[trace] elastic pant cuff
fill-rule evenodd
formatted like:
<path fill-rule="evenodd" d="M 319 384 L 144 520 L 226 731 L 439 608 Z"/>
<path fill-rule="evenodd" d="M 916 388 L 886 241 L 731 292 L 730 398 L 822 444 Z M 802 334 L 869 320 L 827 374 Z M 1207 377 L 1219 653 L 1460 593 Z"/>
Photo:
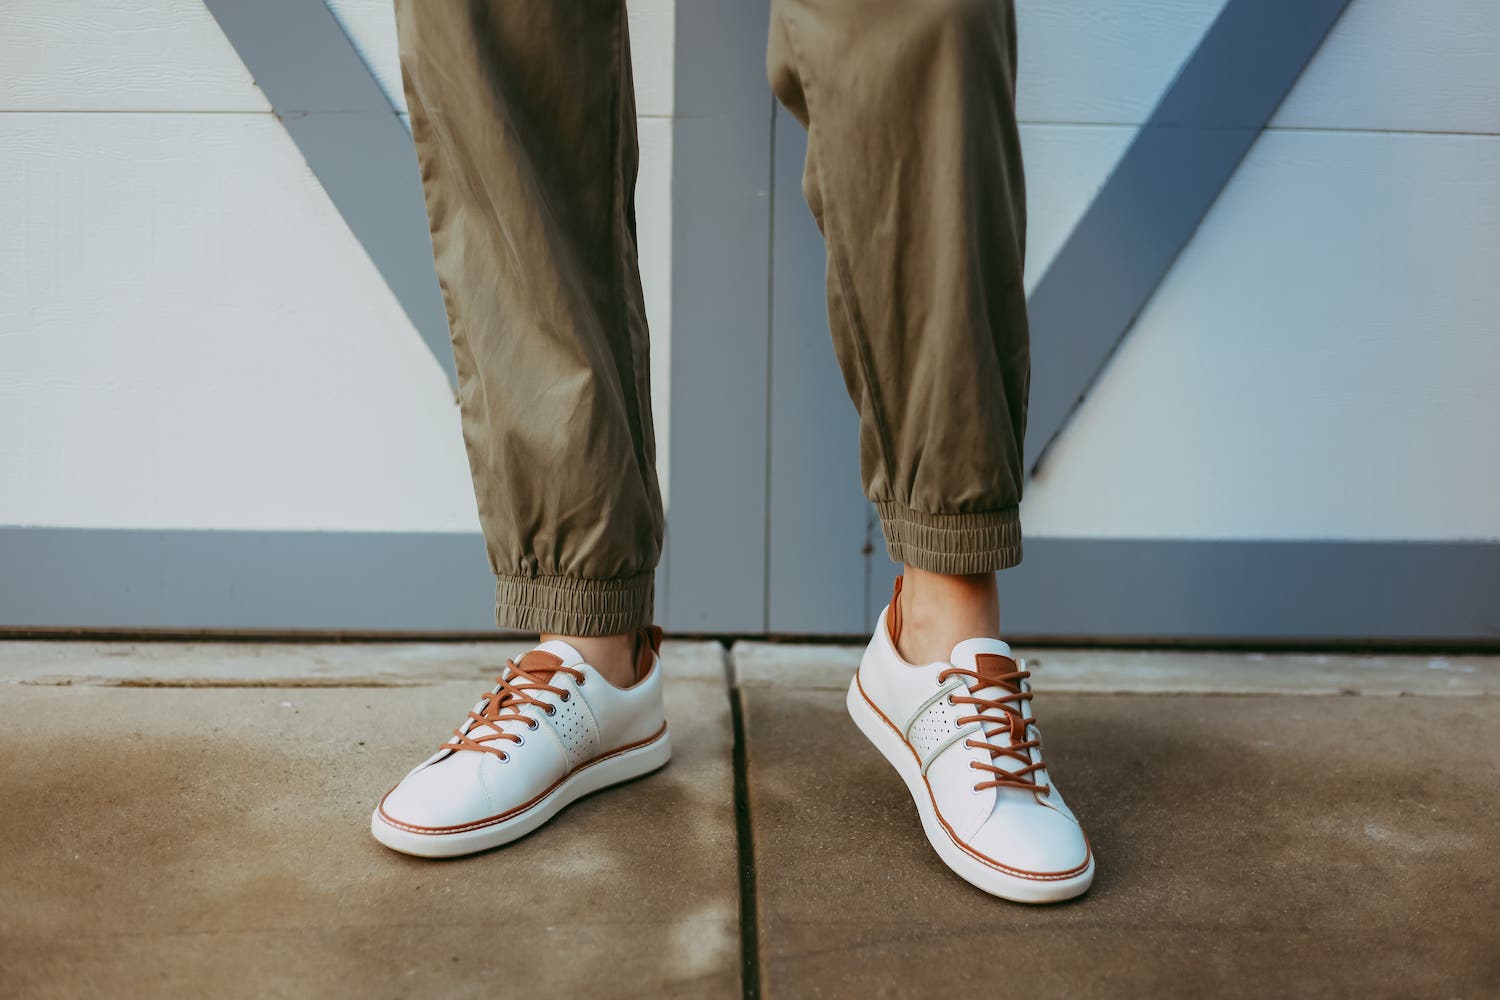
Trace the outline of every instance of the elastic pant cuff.
<path fill-rule="evenodd" d="M 890 557 L 895 562 L 932 572 L 953 575 L 967 575 L 998 571 L 1018 564 L 1022 558 L 1022 536 L 1018 507 L 969 513 L 935 514 L 914 510 L 896 501 L 875 501 Z"/>
<path fill-rule="evenodd" d="M 596 636 L 626 633 L 653 623 L 654 573 L 649 572 L 630 577 L 602 580 L 555 576 L 520 577 L 504 576 L 497 577 L 495 618 L 498 627 L 522 631 L 577 636 Z"/>

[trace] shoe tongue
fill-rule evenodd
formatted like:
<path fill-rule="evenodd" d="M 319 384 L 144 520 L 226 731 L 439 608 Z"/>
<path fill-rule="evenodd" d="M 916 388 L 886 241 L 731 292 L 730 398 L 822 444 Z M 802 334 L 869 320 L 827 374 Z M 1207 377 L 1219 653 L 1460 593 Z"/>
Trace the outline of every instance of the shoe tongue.
<path fill-rule="evenodd" d="M 958 667 L 971 670 L 987 680 L 1018 671 L 1018 666 L 1007 643 L 1001 640 L 990 638 L 975 638 L 962 641 L 954 647 L 950 655 L 950 663 Z M 995 690 L 1002 690 L 1013 693 L 1021 689 L 1015 681 L 995 681 L 986 687 L 974 689 L 976 695 Z"/>
<path fill-rule="evenodd" d="M 540 644 L 528 651 L 515 662 L 515 667 L 539 683 L 548 683 L 554 673 L 564 667 L 572 667 L 584 662 L 581 654 L 569 644 L 560 640 L 550 640 Z M 513 699 L 508 695 L 505 700 L 507 703 Z"/>
<path fill-rule="evenodd" d="M 1017 671 L 1019 667 L 1008 644 L 1001 640 L 989 638 L 977 638 L 962 641 L 954 647 L 949 660 L 953 665 L 974 671 L 983 678 L 992 679 Z M 986 723 L 986 729 L 996 733 L 986 739 L 997 746 L 1013 745 L 1025 736 L 1005 732 L 1003 724 L 1006 720 L 1019 718 L 1010 711 L 988 710 L 982 714 L 992 722 Z M 1021 690 L 1019 682 L 994 680 L 989 686 L 970 690 L 975 697 L 1000 698 L 1007 694 L 1018 694 Z M 1025 766 L 1023 762 L 1005 754 L 991 758 L 991 763 L 1005 771 L 1013 773 Z M 1019 791 L 1014 789 L 1000 789 L 996 801 L 996 809 L 1006 794 Z M 1003 723 L 999 731 L 994 730 L 995 723 Z"/>
<path fill-rule="evenodd" d="M 973 670 L 984 676 L 990 676 L 1001 673 L 1010 672 L 1015 669 L 1011 648 L 1005 641 L 991 638 L 975 638 L 965 640 L 954 646 L 949 658 L 950 664 L 964 669 Z M 994 655 L 1011 660 L 1011 664 L 1002 664 L 993 659 Z"/>
<path fill-rule="evenodd" d="M 560 640 L 550 640 L 539 644 L 514 661 L 517 668 L 539 683 L 546 684 L 553 674 L 563 667 L 572 667 L 583 662 L 581 654 L 569 644 Z M 468 732 L 468 736 L 496 735 L 509 725 L 514 725 L 513 721 L 493 722 L 495 715 L 515 709 L 506 707 L 516 699 L 508 695 L 501 700 L 489 699 L 489 706 L 483 713 L 493 721 L 486 723 L 476 723 Z M 473 711 L 478 712 L 485 703 L 481 702 Z M 515 676 L 507 669 L 507 677 Z"/>
<path fill-rule="evenodd" d="M 516 662 L 519 667 L 529 673 L 541 672 L 549 674 L 563 667 L 575 667 L 583 662 L 583 658 L 579 652 L 568 643 L 561 640 L 551 640 L 541 643 L 526 653 Z"/>

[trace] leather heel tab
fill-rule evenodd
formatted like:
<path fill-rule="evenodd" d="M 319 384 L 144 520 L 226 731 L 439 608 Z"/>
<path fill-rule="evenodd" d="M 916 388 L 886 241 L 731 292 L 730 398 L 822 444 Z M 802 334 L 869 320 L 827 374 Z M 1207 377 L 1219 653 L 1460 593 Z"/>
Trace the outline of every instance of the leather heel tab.
<path fill-rule="evenodd" d="M 899 649 L 899 641 L 902 624 L 901 611 L 899 599 L 901 592 L 904 575 L 899 575 L 895 578 L 892 596 L 887 614 L 887 626 L 892 646 Z"/>
<path fill-rule="evenodd" d="M 652 625 L 638 629 L 636 640 L 637 649 L 635 671 L 635 680 L 638 682 L 646 676 L 652 667 L 654 656 L 659 653 L 663 638 L 663 631 L 660 626 Z"/>

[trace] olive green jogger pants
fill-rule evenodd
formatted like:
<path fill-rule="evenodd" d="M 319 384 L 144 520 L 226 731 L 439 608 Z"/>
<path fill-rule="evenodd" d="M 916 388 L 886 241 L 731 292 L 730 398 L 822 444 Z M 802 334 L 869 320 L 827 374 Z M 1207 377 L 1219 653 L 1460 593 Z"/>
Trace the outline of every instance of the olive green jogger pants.
<path fill-rule="evenodd" d="M 650 396 L 647 329 L 638 267 L 634 199 L 638 152 L 625 0 L 396 0 L 401 66 L 456 361 L 462 426 L 491 566 L 497 577 L 497 623 L 503 627 L 575 635 L 619 634 L 649 623 L 663 527 Z M 776 97 L 809 129 L 803 191 L 827 243 L 829 323 L 847 388 L 859 412 L 862 483 L 878 510 L 892 560 L 943 573 L 990 573 L 1021 560 L 1020 503 L 1029 369 L 1028 332 L 1022 276 L 1025 216 L 1023 176 L 1014 107 L 1015 29 L 1012 0 L 773 0 L 767 74 Z"/>

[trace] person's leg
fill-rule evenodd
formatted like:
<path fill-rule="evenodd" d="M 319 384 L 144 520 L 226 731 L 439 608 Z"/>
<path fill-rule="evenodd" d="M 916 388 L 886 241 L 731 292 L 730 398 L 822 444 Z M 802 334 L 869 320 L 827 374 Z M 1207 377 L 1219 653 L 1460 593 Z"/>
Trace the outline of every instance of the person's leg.
<path fill-rule="evenodd" d="M 939 657 L 961 638 L 999 634 L 993 573 L 1021 561 L 1019 516 L 1029 368 L 1028 331 L 1022 275 L 1025 221 L 1024 181 L 1014 108 L 1015 38 L 1011 3 L 983 0 L 775 0 L 767 70 L 776 94 L 810 131 L 803 190 L 827 241 L 829 316 L 837 354 L 861 419 L 861 464 L 865 490 L 878 509 L 891 558 L 910 568 L 903 597 L 909 606 L 903 650 L 920 662 Z"/>
<path fill-rule="evenodd" d="M 651 624 L 653 579 L 664 532 L 650 405 L 647 332 L 638 269 L 633 201 L 637 164 L 636 127 L 624 0 L 398 0 L 396 7 L 402 72 L 458 372 L 461 419 L 489 561 L 497 577 L 496 620 L 500 626 L 541 632 L 542 642 L 506 670 L 438 750 L 383 797 L 371 817 L 372 835 L 392 849 L 424 856 L 451 856 L 499 846 L 532 831 L 578 797 L 660 767 L 670 758 L 657 653 L 662 636 Z"/>
<path fill-rule="evenodd" d="M 905 566 L 849 690 L 848 707 L 857 724 L 907 782 L 931 845 L 956 873 L 989 892 L 1026 903 L 1065 899 L 1087 890 L 1095 870 L 1086 839 L 1048 776 L 1031 707 L 1029 675 L 1000 638 L 995 572 L 1021 561 L 1020 505 L 1029 368 L 1028 329 L 1022 273 L 1025 219 L 1024 185 L 1015 109 L 1015 20 L 1012 0 L 774 0 L 767 72 L 777 96 L 809 129 L 803 188 L 827 243 L 829 320 L 847 387 L 860 413 L 863 486 L 878 509 L 891 558 Z"/>
<path fill-rule="evenodd" d="M 630 673 L 629 633 L 651 623 L 653 577 L 664 534 L 650 402 L 647 328 L 638 270 L 633 197 L 638 151 L 624 0 L 399 0 L 397 14 L 402 72 L 431 226 L 435 263 L 448 312 L 458 375 L 462 424 L 489 561 L 497 577 L 496 620 L 500 626 L 576 638 L 621 679 Z"/>

